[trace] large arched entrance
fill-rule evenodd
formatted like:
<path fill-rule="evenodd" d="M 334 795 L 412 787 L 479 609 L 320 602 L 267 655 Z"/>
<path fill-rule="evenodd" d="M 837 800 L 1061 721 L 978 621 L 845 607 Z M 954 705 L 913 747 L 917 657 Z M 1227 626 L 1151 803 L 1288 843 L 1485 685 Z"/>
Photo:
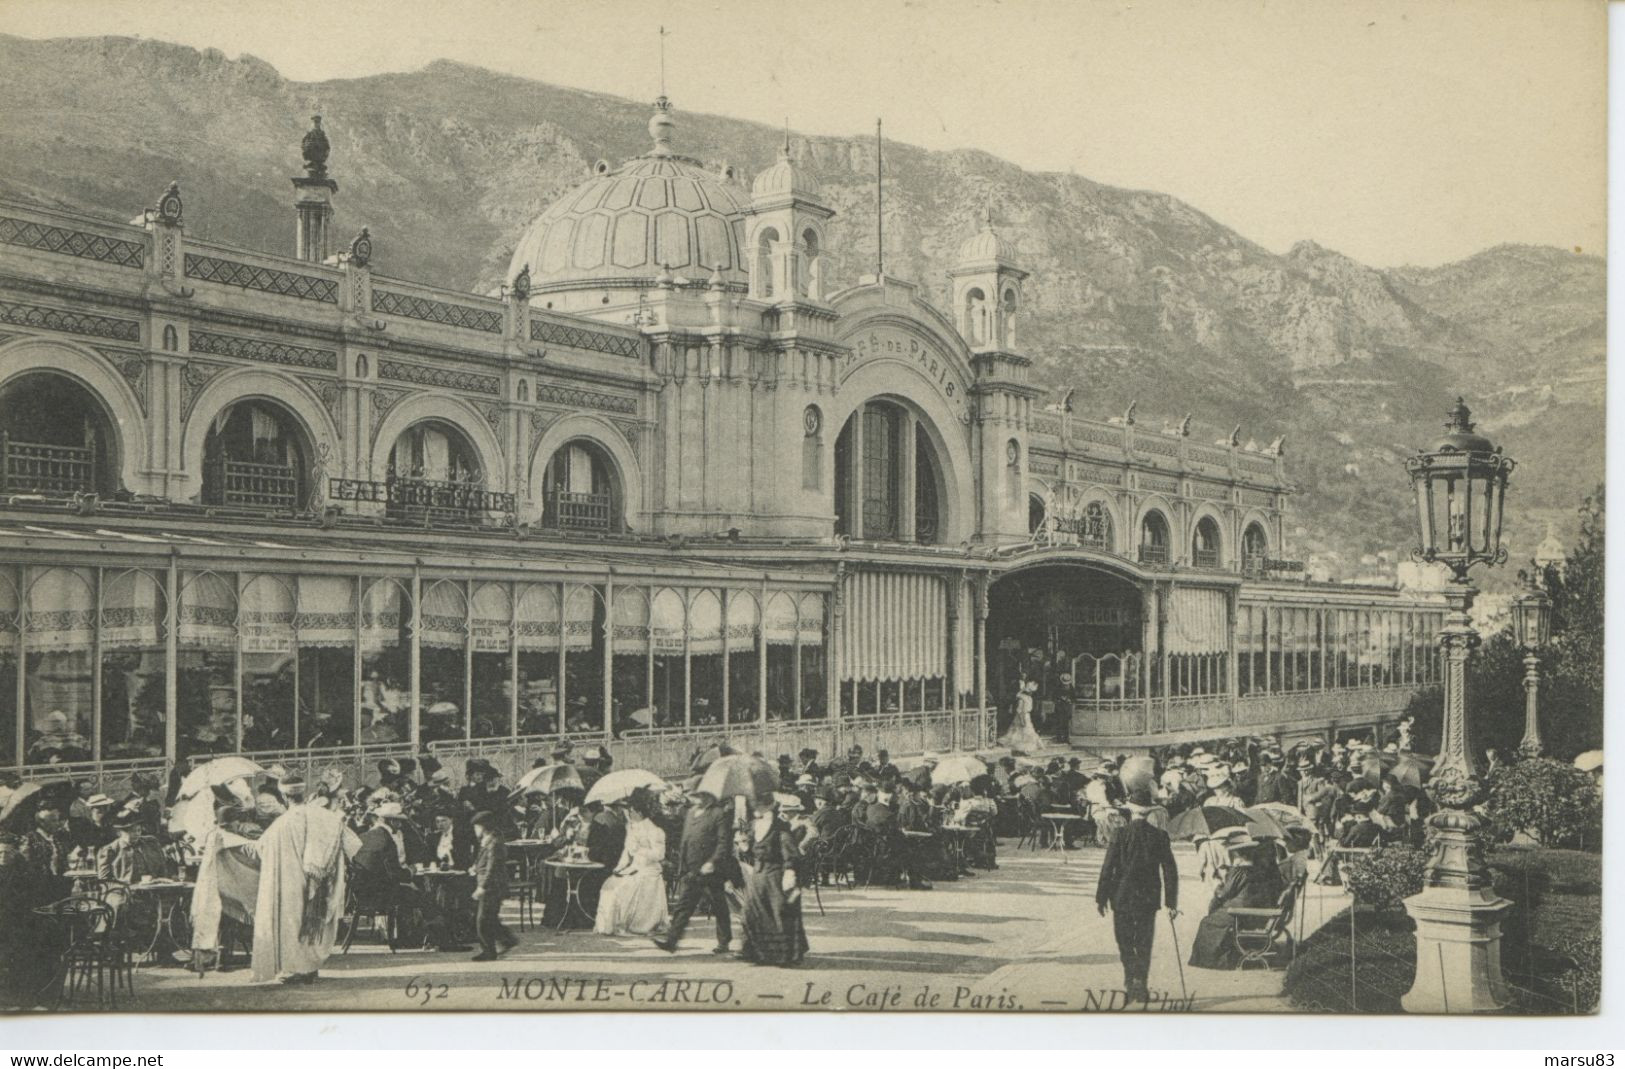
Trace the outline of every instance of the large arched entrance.
<path fill-rule="evenodd" d="M 104 405 L 87 388 L 68 376 L 48 371 L 33 371 L 17 376 L 0 387 L 0 492 L 55 496 L 89 492 L 111 497 L 119 488 L 118 440 Z"/>
<path fill-rule="evenodd" d="M 1142 591 L 1133 579 L 1105 567 L 1068 561 L 1018 569 L 996 580 L 990 590 L 987 624 L 987 664 L 990 696 L 999 710 L 999 733 L 1007 728 L 1016 695 L 1023 682 L 1036 684 L 1034 722 L 1041 734 L 1064 740 L 1070 732 L 1074 707 L 1085 705 L 1094 709 L 1114 707 L 1114 703 L 1143 702 L 1147 682 Z"/>

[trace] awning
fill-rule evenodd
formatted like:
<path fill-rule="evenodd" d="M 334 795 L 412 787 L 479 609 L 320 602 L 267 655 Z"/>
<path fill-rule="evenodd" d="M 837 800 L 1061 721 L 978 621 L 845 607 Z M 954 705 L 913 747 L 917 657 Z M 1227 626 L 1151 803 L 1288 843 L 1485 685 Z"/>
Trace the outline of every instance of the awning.
<path fill-rule="evenodd" d="M 118 573 L 104 572 L 101 617 L 101 641 L 103 650 L 130 649 L 152 649 L 162 645 L 165 614 L 162 581 L 149 572 L 132 570 Z"/>
<path fill-rule="evenodd" d="M 30 651 L 58 651 L 89 650 L 93 648 L 96 629 L 94 575 L 91 569 L 52 567 L 31 575 L 28 596 L 27 646 Z"/>
<path fill-rule="evenodd" d="M 419 642 L 421 647 L 451 648 L 460 649 L 464 647 L 467 634 L 467 609 L 462 583 L 450 580 L 421 583 L 422 603 L 419 614 Z"/>
<path fill-rule="evenodd" d="M 1210 654 L 1227 652 L 1229 648 L 1228 603 L 1224 590 L 1176 586 L 1172 592 L 1165 635 L 1167 652 L 1171 654 Z"/>
<path fill-rule="evenodd" d="M 511 647 L 513 614 L 508 584 L 488 582 L 475 587 L 472 608 L 472 635 L 473 649 L 477 652 L 508 653 Z"/>
<path fill-rule="evenodd" d="M 235 578 L 211 572 L 183 572 L 179 577 L 180 588 L 177 638 L 180 649 L 189 650 L 234 650 L 236 645 L 236 622 L 237 614 Z"/>
<path fill-rule="evenodd" d="M 843 680 L 870 681 L 932 678 L 946 675 L 947 584 L 938 576 L 864 571 L 847 576 L 842 590 L 847 608 L 841 646 Z"/>
<path fill-rule="evenodd" d="M 356 641 L 356 599 L 354 582 L 347 576 L 301 576 L 297 579 L 297 596 L 298 610 L 295 619 L 295 627 L 300 647 L 349 647 Z"/>
<path fill-rule="evenodd" d="M 756 597 L 749 592 L 735 590 L 728 592 L 726 611 L 726 647 L 730 652 L 750 651 L 756 648 L 758 631 L 760 624 L 760 610 Z"/>
<path fill-rule="evenodd" d="M 239 597 L 239 630 L 242 650 L 246 653 L 289 653 L 295 648 L 294 622 L 296 611 L 294 587 L 288 575 L 243 574 L 242 585 Z"/>

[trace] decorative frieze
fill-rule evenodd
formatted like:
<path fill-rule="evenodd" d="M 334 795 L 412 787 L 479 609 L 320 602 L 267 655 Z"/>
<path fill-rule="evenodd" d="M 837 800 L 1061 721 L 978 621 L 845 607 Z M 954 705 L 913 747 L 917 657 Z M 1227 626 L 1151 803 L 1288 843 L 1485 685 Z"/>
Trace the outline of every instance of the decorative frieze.
<path fill-rule="evenodd" d="M 606 333 L 579 327 L 569 326 L 542 319 L 531 319 L 530 324 L 530 340 L 560 346 L 602 352 L 625 357 L 638 357 L 641 347 L 641 339 Z"/>
<path fill-rule="evenodd" d="M 1190 496 L 1199 499 L 1218 501 L 1228 501 L 1230 496 L 1229 488 L 1223 484 L 1193 479 L 1190 482 Z"/>
<path fill-rule="evenodd" d="M 338 366 L 338 355 L 335 351 L 311 348 L 196 330 L 189 331 L 189 349 L 194 352 L 233 357 L 269 363 L 323 370 L 336 370 Z"/>
<path fill-rule="evenodd" d="M 1240 494 L 1241 504 L 1268 508 L 1274 506 L 1274 495 L 1269 492 L 1252 489 L 1241 489 Z"/>
<path fill-rule="evenodd" d="M 1179 454 L 1178 442 L 1152 435 L 1136 436 L 1135 445 L 1139 451 L 1172 458 L 1177 458 Z"/>
<path fill-rule="evenodd" d="M 1177 495 L 1179 491 L 1179 480 L 1175 478 L 1148 474 L 1141 474 L 1138 479 L 1139 488 L 1154 492 Z"/>
<path fill-rule="evenodd" d="M 1040 457 L 1030 454 L 1029 469 L 1033 474 L 1043 476 L 1055 476 L 1060 474 L 1061 466 L 1059 461 Z"/>
<path fill-rule="evenodd" d="M 1275 465 L 1269 461 L 1246 458 L 1238 458 L 1237 465 L 1241 470 L 1256 474 L 1275 475 Z"/>
<path fill-rule="evenodd" d="M 445 368 L 440 368 L 388 359 L 380 359 L 378 363 L 378 378 L 436 387 L 497 396 L 501 395 L 501 382 L 499 378 L 470 372 Z"/>
<path fill-rule="evenodd" d="M 1074 483 L 1092 483 L 1116 486 L 1122 486 L 1124 479 L 1124 470 L 1113 466 L 1084 462 L 1071 462 L 1068 466 L 1068 479 Z"/>
<path fill-rule="evenodd" d="M 136 321 L 0 300 L 0 322 L 21 326 L 120 341 L 139 342 L 141 337 L 140 323 Z"/>
<path fill-rule="evenodd" d="M 499 334 L 503 327 L 503 317 L 500 312 L 419 297 L 390 290 L 374 287 L 371 297 L 372 311 L 459 328 Z"/>
<path fill-rule="evenodd" d="M 1073 423 L 1070 429 L 1069 436 L 1074 439 L 1096 443 L 1121 449 L 1123 442 L 1123 436 L 1121 431 L 1089 424 Z"/>
<path fill-rule="evenodd" d="M 637 408 L 636 397 L 606 394 L 578 388 L 539 384 L 534 392 L 537 402 L 549 403 L 578 408 L 586 408 L 615 413 L 634 414 Z"/>
<path fill-rule="evenodd" d="M 334 280 L 257 266 L 217 257 L 187 254 L 185 258 L 185 273 L 188 278 L 318 302 L 338 304 L 338 287 Z"/>
<path fill-rule="evenodd" d="M 1188 448 L 1187 455 L 1191 460 L 1207 465 L 1219 467 L 1227 467 L 1229 462 L 1228 454 L 1206 447 L 1192 446 Z"/>
<path fill-rule="evenodd" d="M 145 248 L 142 243 L 110 238 L 91 233 L 71 230 L 10 217 L 0 217 L 0 243 L 76 257 L 119 266 L 140 269 L 144 266 Z"/>

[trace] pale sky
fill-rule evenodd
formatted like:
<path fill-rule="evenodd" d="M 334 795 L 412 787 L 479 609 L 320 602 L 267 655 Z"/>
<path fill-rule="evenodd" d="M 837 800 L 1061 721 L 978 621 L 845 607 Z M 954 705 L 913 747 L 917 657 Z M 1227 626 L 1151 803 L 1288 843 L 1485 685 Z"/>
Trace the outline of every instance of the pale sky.
<path fill-rule="evenodd" d="M 444 57 L 548 82 L 650 100 L 658 90 L 657 25 L 668 27 L 668 91 L 679 109 L 720 113 L 819 134 L 864 135 L 882 115 L 888 137 L 931 148 L 977 147 L 1031 169 L 1068 171 L 1110 184 L 1172 193 L 1276 252 L 1308 237 L 1376 266 L 1443 263 L 1508 240 L 1604 252 L 1606 39 L 1603 0 L 636 0 L 231 0 L 0 0 L 0 30 L 27 37 L 112 34 L 151 37 L 259 56 L 295 80 L 320 80 L 413 69 Z"/>

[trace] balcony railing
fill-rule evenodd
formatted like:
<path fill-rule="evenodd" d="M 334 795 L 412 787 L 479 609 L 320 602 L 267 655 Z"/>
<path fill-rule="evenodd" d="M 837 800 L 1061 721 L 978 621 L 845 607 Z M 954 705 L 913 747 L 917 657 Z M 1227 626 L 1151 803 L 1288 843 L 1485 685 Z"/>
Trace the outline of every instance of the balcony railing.
<path fill-rule="evenodd" d="M 1165 565 L 1169 563 L 1169 550 L 1167 546 L 1146 543 L 1139 546 L 1139 560 L 1141 564 L 1156 565 Z"/>
<path fill-rule="evenodd" d="M 382 481 L 330 479 L 329 498 L 336 502 L 365 502 L 383 505 L 386 517 L 415 523 L 434 522 L 457 523 L 502 523 L 515 513 L 515 495 L 487 490 L 463 482 L 394 478 Z"/>
<path fill-rule="evenodd" d="M 0 431 L 0 490 L 6 493 L 71 494 L 77 492 L 93 492 L 95 488 L 95 457 L 93 448 L 21 442 L 12 439 L 9 434 Z"/>
<path fill-rule="evenodd" d="M 300 506 L 297 470 L 291 465 L 259 463 L 232 460 L 222 455 L 215 458 L 209 466 L 205 498 L 206 503 L 235 507 L 294 511 Z"/>
<path fill-rule="evenodd" d="M 1198 568 L 1209 569 L 1216 569 L 1220 567 L 1220 555 L 1218 549 L 1209 549 L 1195 548 L 1193 552 L 1193 565 Z"/>
<path fill-rule="evenodd" d="M 547 497 L 544 521 L 545 526 L 568 530 L 610 531 L 613 527 L 612 500 L 610 495 L 553 490 Z"/>

